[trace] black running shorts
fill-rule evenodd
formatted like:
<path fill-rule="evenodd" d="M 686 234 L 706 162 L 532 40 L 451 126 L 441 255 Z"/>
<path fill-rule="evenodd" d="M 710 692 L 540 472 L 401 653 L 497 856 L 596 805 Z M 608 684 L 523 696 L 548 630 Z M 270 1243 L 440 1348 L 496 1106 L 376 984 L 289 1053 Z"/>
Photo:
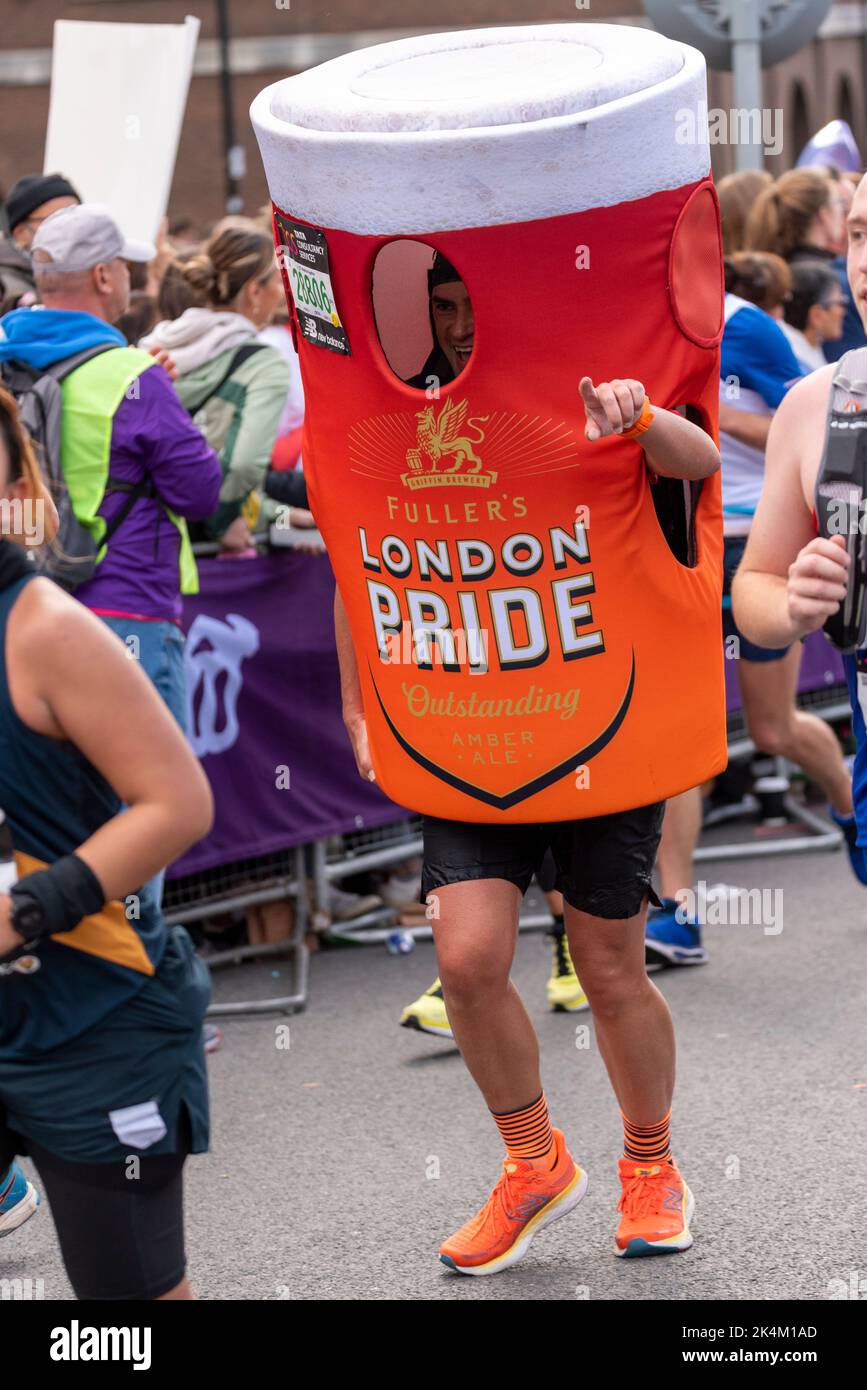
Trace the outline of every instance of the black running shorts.
<path fill-rule="evenodd" d="M 140 991 L 86 1032 L 41 1055 L 7 1055 L 0 1059 L 0 1179 L 15 1155 L 31 1155 L 52 1211 L 67 1272 L 78 1299 L 148 1300 L 160 1297 L 181 1282 L 185 1265 L 181 1174 L 187 1154 L 208 1149 L 207 1074 L 202 1042 L 202 1022 L 210 992 L 208 973 L 183 928 L 174 927 L 157 970 Z M 130 1111 L 153 1107 L 147 1122 L 163 1129 L 162 1137 L 145 1136 Z"/>
<path fill-rule="evenodd" d="M 163 1296 L 178 1285 L 185 1275 L 182 1172 L 189 1147 L 189 1119 L 183 1111 L 179 1125 L 180 1153 L 136 1157 L 137 1171 L 127 1163 L 80 1164 L 61 1159 L 30 1141 L 31 1155 L 49 1203 L 68 1277 L 78 1300 L 149 1301 Z"/>
<path fill-rule="evenodd" d="M 557 867 L 549 847 L 545 852 L 543 859 L 537 874 L 537 879 L 539 886 L 545 894 L 556 889 Z"/>
<path fill-rule="evenodd" d="M 546 886 L 558 889 L 573 908 L 602 919 L 625 919 L 637 914 L 648 897 L 653 904 L 660 905 L 651 881 L 666 802 L 657 802 L 648 806 L 589 819 L 549 823 L 497 824 L 452 821 L 423 816 L 424 858 L 420 899 L 424 903 L 429 893 L 448 884 L 496 877 L 514 883 L 523 894 L 542 866 L 546 851 L 550 849 L 556 869 L 553 883 L 546 877 Z"/>

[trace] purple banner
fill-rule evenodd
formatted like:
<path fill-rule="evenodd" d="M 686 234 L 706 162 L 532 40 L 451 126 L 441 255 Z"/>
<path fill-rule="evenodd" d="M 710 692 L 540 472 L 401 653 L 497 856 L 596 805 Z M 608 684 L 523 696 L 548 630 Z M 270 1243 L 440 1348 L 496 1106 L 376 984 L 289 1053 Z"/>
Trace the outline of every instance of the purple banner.
<path fill-rule="evenodd" d="M 328 558 L 288 552 L 249 559 L 199 561 L 200 594 L 185 600 L 183 621 L 187 634 L 188 736 L 210 781 L 215 801 L 215 822 L 210 834 L 171 867 L 169 877 L 177 877 L 346 832 L 383 825 L 410 814 L 359 777 L 341 715 L 339 675 L 333 624 L 334 578 Z"/>

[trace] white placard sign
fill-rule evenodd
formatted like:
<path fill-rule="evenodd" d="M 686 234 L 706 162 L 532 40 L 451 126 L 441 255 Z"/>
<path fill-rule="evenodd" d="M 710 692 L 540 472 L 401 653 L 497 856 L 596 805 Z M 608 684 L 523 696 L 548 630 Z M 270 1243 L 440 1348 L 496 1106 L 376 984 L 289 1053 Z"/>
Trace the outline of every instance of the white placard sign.
<path fill-rule="evenodd" d="M 50 106 L 43 172 L 59 172 L 69 179 L 86 201 L 108 204 L 125 236 L 154 242 L 160 221 L 166 212 L 200 22 L 189 15 L 181 25 L 56 21 L 54 28 Z"/>

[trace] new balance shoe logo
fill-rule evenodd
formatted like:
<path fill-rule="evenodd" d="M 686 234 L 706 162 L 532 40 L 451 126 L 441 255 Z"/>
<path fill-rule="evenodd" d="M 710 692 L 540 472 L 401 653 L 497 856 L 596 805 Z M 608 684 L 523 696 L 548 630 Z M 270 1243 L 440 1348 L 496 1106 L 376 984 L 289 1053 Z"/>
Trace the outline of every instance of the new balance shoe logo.
<path fill-rule="evenodd" d="M 677 1188 L 671 1187 L 666 1189 L 666 1195 L 663 1201 L 663 1209 L 678 1212 L 680 1212 L 682 1204 L 682 1193 Z"/>
<path fill-rule="evenodd" d="M 550 1200 L 550 1196 L 528 1195 L 511 1211 L 506 1213 L 511 1220 L 524 1220 L 530 1218 L 536 1211 Z"/>

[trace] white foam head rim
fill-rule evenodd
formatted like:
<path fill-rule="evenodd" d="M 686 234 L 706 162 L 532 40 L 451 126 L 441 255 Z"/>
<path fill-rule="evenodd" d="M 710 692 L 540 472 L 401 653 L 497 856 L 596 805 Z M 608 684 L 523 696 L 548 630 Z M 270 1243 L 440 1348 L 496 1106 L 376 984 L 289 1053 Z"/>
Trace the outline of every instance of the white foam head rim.
<path fill-rule="evenodd" d="M 264 89 L 250 107 L 272 199 L 278 206 L 315 225 L 369 235 L 409 234 L 533 220 L 617 204 L 697 182 L 711 170 L 706 122 L 706 68 L 702 53 L 652 31 L 623 25 L 573 24 L 511 27 L 420 36 L 349 53 Z"/>

